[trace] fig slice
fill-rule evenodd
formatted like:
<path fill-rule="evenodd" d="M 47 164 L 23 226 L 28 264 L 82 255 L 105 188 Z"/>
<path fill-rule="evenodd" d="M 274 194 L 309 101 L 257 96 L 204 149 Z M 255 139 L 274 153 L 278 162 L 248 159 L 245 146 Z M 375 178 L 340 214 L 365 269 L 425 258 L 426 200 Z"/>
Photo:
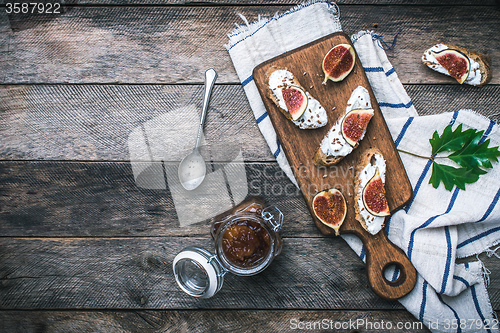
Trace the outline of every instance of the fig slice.
<path fill-rule="evenodd" d="M 446 49 L 441 51 L 437 52 L 432 51 L 433 55 L 440 65 L 444 67 L 448 71 L 449 75 L 454 78 L 461 84 L 468 78 L 470 70 L 470 61 L 468 57 L 463 53 L 457 50 L 453 49 Z"/>
<path fill-rule="evenodd" d="M 347 211 L 347 207 L 345 199 L 342 193 L 336 189 L 328 189 L 317 193 L 313 198 L 312 205 L 314 213 L 320 222 L 335 230 L 335 234 L 339 236 L 339 229 L 344 221 Z"/>
<path fill-rule="evenodd" d="M 288 111 L 292 119 L 292 120 L 296 121 L 302 116 L 306 109 L 308 104 L 308 99 L 304 90 L 297 86 L 287 86 L 282 89 L 282 96 Z"/>
<path fill-rule="evenodd" d="M 385 188 L 379 173 L 379 169 L 377 167 L 375 174 L 369 181 L 364 188 L 362 194 L 363 204 L 370 214 L 381 217 L 390 215 L 390 212 L 387 200 L 385 194 Z"/>
<path fill-rule="evenodd" d="M 328 79 L 335 82 L 342 81 L 352 70 L 354 66 L 355 62 L 355 55 L 354 50 L 351 45 L 347 44 L 340 44 L 333 47 L 325 56 L 323 60 L 322 67 L 325 77 L 323 84 L 326 84 Z"/>
<path fill-rule="evenodd" d="M 363 137 L 369 122 L 374 114 L 374 109 L 354 109 L 347 113 L 342 122 L 342 134 L 347 143 L 352 146 L 355 147 L 362 138 Z"/>

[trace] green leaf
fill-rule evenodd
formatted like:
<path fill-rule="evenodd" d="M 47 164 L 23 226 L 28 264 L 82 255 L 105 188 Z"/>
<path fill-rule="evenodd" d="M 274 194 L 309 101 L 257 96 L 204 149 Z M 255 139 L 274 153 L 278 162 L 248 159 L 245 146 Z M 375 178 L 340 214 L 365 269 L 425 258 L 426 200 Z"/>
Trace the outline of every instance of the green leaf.
<path fill-rule="evenodd" d="M 487 168 L 491 168 L 493 167 L 490 161 L 494 161 L 497 162 L 500 155 L 500 152 L 497 147 L 488 148 L 490 140 L 489 139 L 481 143 L 479 143 L 481 139 L 482 135 L 480 136 L 474 136 L 472 140 L 465 146 L 461 149 L 455 152 L 448 156 L 448 157 L 459 165 L 466 168 L 476 168 L 480 167 Z"/>
<path fill-rule="evenodd" d="M 437 131 L 434 132 L 432 137 L 429 141 L 432 147 L 432 156 L 440 152 L 449 151 L 455 151 L 459 150 L 466 144 L 476 135 L 484 132 L 478 132 L 474 129 L 467 129 L 466 131 L 462 131 L 462 124 L 459 124 L 453 132 L 452 127 L 450 123 L 443 131 L 442 135 L 440 137 Z"/>
<path fill-rule="evenodd" d="M 486 172 L 478 168 L 470 169 L 462 167 L 458 168 L 433 162 L 432 169 L 432 174 L 429 182 L 434 188 L 438 188 L 439 184 L 442 182 L 444 185 L 446 190 L 451 191 L 455 185 L 462 190 L 465 190 L 465 184 L 473 183 L 477 181 L 480 175 L 486 173 Z"/>

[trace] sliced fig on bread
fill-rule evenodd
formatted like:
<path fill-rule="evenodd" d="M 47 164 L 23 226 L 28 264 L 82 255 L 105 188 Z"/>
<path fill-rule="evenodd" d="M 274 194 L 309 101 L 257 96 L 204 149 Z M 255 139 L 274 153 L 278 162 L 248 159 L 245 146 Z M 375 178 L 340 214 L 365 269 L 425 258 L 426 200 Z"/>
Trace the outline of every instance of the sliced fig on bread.
<path fill-rule="evenodd" d="M 363 153 L 356 169 L 355 180 L 355 212 L 356 220 L 362 225 L 365 230 L 374 235 L 380 231 L 384 225 L 386 216 L 390 216 L 390 211 L 385 190 L 385 181 L 386 165 L 385 160 L 381 152 L 377 149 L 372 148 Z"/>
<path fill-rule="evenodd" d="M 337 164 L 346 156 L 352 152 L 359 144 L 365 135 L 368 125 L 374 114 L 374 110 L 371 107 L 370 97 L 368 92 L 363 86 L 358 86 L 353 92 L 347 103 L 346 111 L 331 128 L 324 138 L 314 154 L 313 161 L 316 165 L 329 166 Z"/>
<path fill-rule="evenodd" d="M 424 52 L 422 59 L 423 63 L 430 68 L 436 71 L 454 78 L 461 84 L 467 84 L 475 86 L 481 86 L 486 84 L 491 80 L 492 74 L 490 67 L 490 58 L 487 56 L 474 51 L 470 51 L 465 48 L 444 43 L 440 43 L 433 46 Z"/>
<path fill-rule="evenodd" d="M 272 66 L 268 69 L 265 75 L 267 82 L 267 95 L 274 103 L 285 117 L 291 121 L 301 129 L 314 129 L 322 127 L 326 125 L 328 120 L 326 111 L 316 99 L 307 92 L 294 77 L 293 73 L 285 68 L 280 68 Z"/>
<path fill-rule="evenodd" d="M 374 109 L 356 109 L 348 112 L 343 119 L 342 124 L 342 135 L 347 143 L 354 147 L 358 145 L 358 143 L 362 138 L 365 132 L 369 122 L 374 114 Z"/>

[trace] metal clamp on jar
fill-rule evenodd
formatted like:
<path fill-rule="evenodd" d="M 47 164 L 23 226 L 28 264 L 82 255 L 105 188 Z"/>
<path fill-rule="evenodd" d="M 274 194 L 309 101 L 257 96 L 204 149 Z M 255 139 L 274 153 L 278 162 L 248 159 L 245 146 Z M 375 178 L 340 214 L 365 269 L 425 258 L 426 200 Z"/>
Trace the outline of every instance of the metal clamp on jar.
<path fill-rule="evenodd" d="M 191 246 L 185 248 L 174 258 L 173 269 L 176 280 L 183 291 L 192 296 L 204 298 L 212 297 L 222 287 L 224 275 L 228 272 L 242 276 L 248 276 L 257 274 L 264 270 L 281 251 L 282 247 L 282 240 L 279 234 L 283 221 L 283 214 L 276 206 L 265 207 L 263 199 L 256 197 L 251 197 L 238 206 L 227 212 L 215 217 L 212 225 L 211 234 L 215 244 L 216 253 L 213 254 L 203 248 Z"/>

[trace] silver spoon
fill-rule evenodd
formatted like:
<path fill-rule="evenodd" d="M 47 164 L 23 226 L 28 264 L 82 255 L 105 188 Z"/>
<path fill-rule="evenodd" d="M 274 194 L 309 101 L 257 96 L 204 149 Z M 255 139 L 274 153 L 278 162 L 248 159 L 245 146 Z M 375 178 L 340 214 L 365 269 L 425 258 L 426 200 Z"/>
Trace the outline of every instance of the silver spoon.
<path fill-rule="evenodd" d="M 201 137 L 211 94 L 217 76 L 216 72 L 212 67 L 205 72 L 204 95 L 202 112 L 195 145 L 193 151 L 185 157 L 183 159 L 180 163 L 178 169 L 178 174 L 181 185 L 187 190 L 195 190 L 203 181 L 206 174 L 206 164 L 198 149 Z"/>

